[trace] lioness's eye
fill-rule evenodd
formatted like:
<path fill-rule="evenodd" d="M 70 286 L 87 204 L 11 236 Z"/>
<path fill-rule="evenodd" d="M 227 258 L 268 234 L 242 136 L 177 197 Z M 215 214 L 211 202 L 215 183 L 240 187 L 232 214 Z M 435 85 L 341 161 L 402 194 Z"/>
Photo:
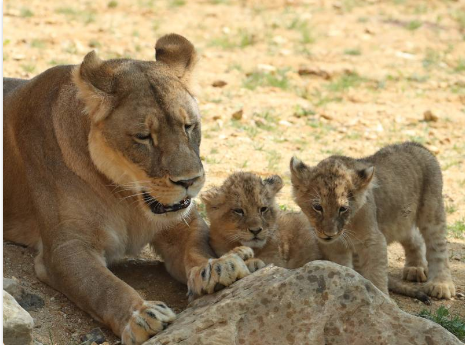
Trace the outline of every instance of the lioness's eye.
<path fill-rule="evenodd" d="M 339 213 L 341 214 L 345 213 L 348 209 L 348 207 L 342 206 L 339 208 Z"/>
<path fill-rule="evenodd" d="M 268 207 L 261 207 L 260 209 L 260 213 L 266 213 L 268 211 Z"/>
<path fill-rule="evenodd" d="M 195 124 L 185 124 L 184 128 L 185 128 L 186 133 L 189 133 L 194 128 Z"/>
<path fill-rule="evenodd" d="M 233 212 L 237 214 L 242 216 L 243 214 L 244 216 L 244 211 L 242 209 L 238 208 L 237 209 L 233 209 Z"/>
<path fill-rule="evenodd" d="M 314 210 L 320 213 L 323 212 L 323 207 L 319 204 L 313 204 L 312 206 Z"/>
<path fill-rule="evenodd" d="M 135 137 L 140 140 L 147 140 L 151 139 L 151 134 L 139 133 L 138 135 L 137 133 Z"/>

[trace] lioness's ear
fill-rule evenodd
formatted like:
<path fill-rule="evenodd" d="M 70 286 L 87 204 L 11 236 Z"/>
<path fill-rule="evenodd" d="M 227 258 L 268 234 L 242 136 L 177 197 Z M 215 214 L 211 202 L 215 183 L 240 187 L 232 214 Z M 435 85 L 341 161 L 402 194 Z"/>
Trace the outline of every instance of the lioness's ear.
<path fill-rule="evenodd" d="M 202 193 L 201 197 L 200 197 L 202 201 L 207 207 L 216 208 L 217 208 L 218 205 L 222 204 L 224 200 L 223 195 L 219 187 L 213 187 L 208 190 Z"/>
<path fill-rule="evenodd" d="M 268 177 L 263 181 L 264 183 L 269 189 L 271 191 L 275 194 L 279 192 L 282 189 L 283 185 L 283 181 L 281 177 L 277 175 L 273 175 L 269 177 Z"/>
<path fill-rule="evenodd" d="M 192 72 L 197 62 L 197 55 L 194 47 L 191 42 L 182 36 L 175 34 L 169 34 L 160 38 L 156 43 L 155 49 L 156 51 L 155 56 L 157 61 L 160 61 L 169 66 L 170 68 L 181 81 L 189 86 Z"/>
<path fill-rule="evenodd" d="M 291 158 L 290 165 L 291 178 L 292 184 L 295 184 L 303 180 L 310 170 L 310 167 L 309 167 L 295 156 Z"/>
<path fill-rule="evenodd" d="M 367 187 L 373 179 L 374 175 L 374 170 L 375 172 L 374 166 L 372 166 L 367 168 L 361 169 L 356 171 L 356 178 L 355 185 L 360 189 Z"/>
<path fill-rule="evenodd" d="M 95 51 L 92 51 L 86 55 L 82 63 L 73 70 L 73 80 L 78 89 L 78 97 L 85 102 L 85 111 L 91 116 L 92 120 L 96 122 L 100 121 L 108 115 L 111 106 L 114 88 L 114 76 L 113 71 L 100 60 Z"/>

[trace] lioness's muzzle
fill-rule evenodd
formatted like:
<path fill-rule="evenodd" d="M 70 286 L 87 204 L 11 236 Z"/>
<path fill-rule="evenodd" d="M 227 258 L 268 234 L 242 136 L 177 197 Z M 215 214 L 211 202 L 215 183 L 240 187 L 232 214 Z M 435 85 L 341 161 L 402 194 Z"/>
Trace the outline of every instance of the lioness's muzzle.
<path fill-rule="evenodd" d="M 170 212 L 175 212 L 179 210 L 187 208 L 191 203 L 191 199 L 188 197 L 182 200 L 178 203 L 171 205 L 164 205 L 162 204 L 154 198 L 147 192 L 143 192 L 143 198 L 145 203 L 150 207 L 151 211 L 155 214 L 162 214 Z"/>

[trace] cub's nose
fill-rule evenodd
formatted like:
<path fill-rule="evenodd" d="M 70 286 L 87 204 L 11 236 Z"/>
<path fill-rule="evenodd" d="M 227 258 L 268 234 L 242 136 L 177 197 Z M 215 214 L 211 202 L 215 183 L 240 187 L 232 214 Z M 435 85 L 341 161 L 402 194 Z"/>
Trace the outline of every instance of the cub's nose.
<path fill-rule="evenodd" d="M 254 229 L 249 229 L 250 232 L 255 236 L 256 236 L 263 230 L 260 226 L 260 228 Z"/>
<path fill-rule="evenodd" d="M 172 180 L 170 177 L 170 181 L 174 184 L 181 186 L 187 189 L 195 183 L 199 178 L 200 177 L 196 177 L 191 179 L 190 179 Z"/>

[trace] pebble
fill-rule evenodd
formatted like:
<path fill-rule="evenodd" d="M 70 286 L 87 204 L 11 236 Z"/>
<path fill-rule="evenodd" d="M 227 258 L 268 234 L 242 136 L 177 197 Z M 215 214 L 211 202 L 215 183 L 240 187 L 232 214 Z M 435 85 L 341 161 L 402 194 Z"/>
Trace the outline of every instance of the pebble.
<path fill-rule="evenodd" d="M 314 75 L 322 78 L 326 80 L 327 80 L 331 79 L 331 75 L 327 71 L 317 68 L 303 66 L 298 69 L 298 74 L 302 76 L 305 75 Z"/>
<path fill-rule="evenodd" d="M 82 343 L 79 345 L 88 345 L 101 344 L 105 342 L 105 336 L 100 328 L 96 328 L 92 330 L 92 331 L 85 335 L 81 337 L 81 339 Z"/>
<path fill-rule="evenodd" d="M 431 110 L 426 110 L 428 111 L 425 111 L 423 115 L 424 115 L 424 121 L 431 122 L 437 122 L 438 120 L 438 116 L 434 114 Z"/>
<path fill-rule="evenodd" d="M 217 87 L 220 88 L 225 86 L 226 84 L 227 86 L 227 82 L 222 80 L 217 80 L 213 82 L 212 85 L 213 87 Z"/>
<path fill-rule="evenodd" d="M 237 120 L 241 120 L 243 116 L 243 109 L 241 109 L 237 111 L 232 114 L 232 119 Z"/>

